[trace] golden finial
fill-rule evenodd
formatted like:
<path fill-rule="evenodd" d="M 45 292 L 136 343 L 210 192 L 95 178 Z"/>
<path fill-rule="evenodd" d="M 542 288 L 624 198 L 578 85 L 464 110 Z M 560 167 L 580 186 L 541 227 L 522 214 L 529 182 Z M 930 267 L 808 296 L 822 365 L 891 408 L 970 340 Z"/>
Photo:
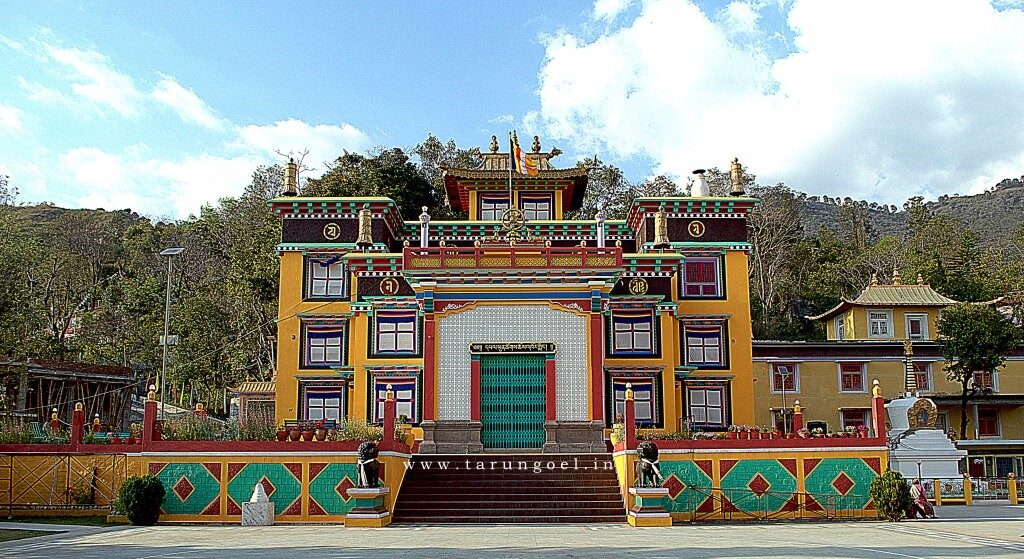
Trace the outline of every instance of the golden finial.
<path fill-rule="evenodd" d="M 615 242 L 615 246 L 617 247 L 621 247 L 622 245 L 622 241 L 620 240 L 616 240 Z"/>
<path fill-rule="evenodd" d="M 480 240 L 475 240 L 474 243 L 474 247 L 478 248 L 482 245 L 481 244 Z"/>
<path fill-rule="evenodd" d="M 919 273 L 916 279 L 917 285 L 925 285 L 923 275 Z"/>
<path fill-rule="evenodd" d="M 877 272 L 873 272 L 870 285 L 875 286 L 879 285 L 879 280 Z"/>
<path fill-rule="evenodd" d="M 156 399 L 155 385 L 151 384 L 148 391 L 147 396 L 147 400 L 150 401 L 155 401 Z"/>
<path fill-rule="evenodd" d="M 389 401 L 394 400 L 394 393 L 393 388 L 391 384 L 387 384 L 386 387 L 385 399 Z"/>
<path fill-rule="evenodd" d="M 403 247 L 409 247 L 410 245 L 410 241 L 407 239 L 406 238 L 403 242 Z"/>
<path fill-rule="evenodd" d="M 634 398 L 634 394 L 631 383 L 626 383 L 625 399 L 628 400 L 633 400 Z"/>
<path fill-rule="evenodd" d="M 499 150 L 499 146 L 496 135 L 492 135 L 490 143 L 490 152 L 495 153 Z"/>
<path fill-rule="evenodd" d="M 584 248 L 587 247 L 587 243 L 586 240 L 581 240 L 579 246 Z"/>
<path fill-rule="evenodd" d="M 731 165 L 730 173 L 731 183 L 731 196 L 743 196 L 745 193 L 742 182 L 742 167 L 737 158 L 733 158 Z"/>
<path fill-rule="evenodd" d="M 799 400 L 795 400 L 793 407 L 794 414 L 802 414 L 802 409 Z"/>
<path fill-rule="evenodd" d="M 660 204 L 654 218 L 654 240 L 653 247 L 659 249 L 668 248 L 671 244 L 668 236 L 667 215 L 664 204 Z"/>
<path fill-rule="evenodd" d="M 298 172 L 297 164 L 294 159 L 290 157 L 286 167 L 283 196 L 297 196 Z"/>
<path fill-rule="evenodd" d="M 541 149 L 541 144 L 539 140 L 539 136 L 534 134 L 533 138 L 532 149 L 534 153 L 539 153 Z"/>
<path fill-rule="evenodd" d="M 882 393 L 878 379 L 874 379 L 872 389 L 872 397 L 881 397 Z"/>
<path fill-rule="evenodd" d="M 356 242 L 356 246 L 361 249 L 365 250 L 373 246 L 372 229 L 372 213 L 370 209 L 369 203 L 365 203 L 358 213 L 358 234 Z"/>
<path fill-rule="evenodd" d="M 195 407 L 195 411 L 197 412 L 201 412 L 204 411 L 204 404 L 200 403 L 196 403 Z"/>
<path fill-rule="evenodd" d="M 897 266 L 894 265 L 893 271 L 892 280 L 893 285 L 902 285 L 901 275 L 900 274 Z"/>
<path fill-rule="evenodd" d="M 904 355 L 908 357 L 913 356 L 913 342 L 908 339 L 903 342 L 904 351 Z"/>
<path fill-rule="evenodd" d="M 57 408 L 53 408 L 53 410 L 51 414 L 51 420 L 55 420 L 54 421 L 58 420 L 58 410 Z"/>
<path fill-rule="evenodd" d="M 446 241 L 444 240 L 440 240 L 439 242 L 439 246 L 441 247 L 445 247 L 446 245 Z"/>
<path fill-rule="evenodd" d="M 80 411 L 84 411 L 84 407 L 82 402 L 78 402 L 75 404 L 75 408 L 74 408 L 76 412 Z"/>
<path fill-rule="evenodd" d="M 544 242 L 545 247 L 550 248 L 552 245 L 551 241 L 549 239 Z"/>
<path fill-rule="evenodd" d="M 95 425 L 100 425 L 101 423 L 100 417 L 98 413 L 97 412 L 94 416 L 93 423 Z"/>

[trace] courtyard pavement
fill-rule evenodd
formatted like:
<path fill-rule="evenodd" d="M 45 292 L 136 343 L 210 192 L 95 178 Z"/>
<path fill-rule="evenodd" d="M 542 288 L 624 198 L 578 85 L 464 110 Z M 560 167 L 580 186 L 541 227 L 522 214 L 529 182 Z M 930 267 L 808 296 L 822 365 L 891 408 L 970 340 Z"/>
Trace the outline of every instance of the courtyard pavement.
<path fill-rule="evenodd" d="M 1024 556 L 1024 506 L 1011 507 L 1002 503 L 969 507 L 941 507 L 936 510 L 942 518 L 930 521 L 815 523 L 792 522 L 679 525 L 669 528 L 634 528 L 624 525 L 525 525 L 397 526 L 380 529 L 348 529 L 333 525 L 312 525 L 261 527 L 168 525 L 144 528 L 126 527 L 98 528 L 0 523 L 0 528 L 24 528 L 68 531 L 52 535 L 0 544 L 0 557 L 36 558 L 59 557 L 70 559 L 210 558 L 229 557 L 280 558 L 284 557 L 357 559 L 406 557 L 425 558 L 612 558 L 629 557 L 651 559 L 672 557 L 804 559 L 827 558 L 1019 558 Z"/>

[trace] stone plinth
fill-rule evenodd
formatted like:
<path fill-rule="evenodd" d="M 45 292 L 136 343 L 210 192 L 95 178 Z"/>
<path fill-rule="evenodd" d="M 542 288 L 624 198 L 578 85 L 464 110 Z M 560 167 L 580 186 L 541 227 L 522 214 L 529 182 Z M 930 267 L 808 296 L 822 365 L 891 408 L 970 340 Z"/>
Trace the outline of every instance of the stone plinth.
<path fill-rule="evenodd" d="M 242 503 L 241 509 L 242 513 L 241 525 L 245 526 L 269 526 L 274 524 L 274 503 L 270 501 L 262 485 L 263 484 L 257 483 L 251 498 L 249 502 Z"/>
<path fill-rule="evenodd" d="M 544 426 L 545 430 L 545 441 L 542 451 L 546 453 L 601 453 L 608 452 L 604 437 L 604 424 L 600 421 L 573 422 L 559 421 L 546 421 Z"/>
<path fill-rule="evenodd" d="M 478 421 L 423 421 L 420 425 L 423 430 L 423 438 L 418 451 L 424 454 L 456 454 L 479 453 L 483 452 L 483 446 L 481 440 L 482 423 Z"/>
<path fill-rule="evenodd" d="M 627 514 L 627 519 L 630 525 L 638 527 L 649 527 L 672 526 L 672 516 L 664 509 L 664 501 L 669 493 L 669 489 L 660 487 L 654 488 L 644 488 L 630 487 L 629 493 L 634 502 Z"/>
<path fill-rule="evenodd" d="M 968 452 L 959 449 L 942 431 L 934 428 L 935 404 L 927 399 L 909 395 L 902 398 L 897 398 L 885 405 L 891 425 L 888 435 L 892 445 L 889 457 L 889 468 L 899 472 L 906 478 L 915 479 L 920 474 L 922 478 L 948 478 L 961 476 L 959 465 Z"/>
<path fill-rule="evenodd" d="M 386 498 L 389 493 L 389 487 L 383 486 L 375 488 L 352 488 L 348 490 L 348 495 L 356 501 L 355 507 L 346 515 L 344 523 L 346 527 L 381 527 L 389 525 L 392 519 L 391 515 L 386 505 Z"/>

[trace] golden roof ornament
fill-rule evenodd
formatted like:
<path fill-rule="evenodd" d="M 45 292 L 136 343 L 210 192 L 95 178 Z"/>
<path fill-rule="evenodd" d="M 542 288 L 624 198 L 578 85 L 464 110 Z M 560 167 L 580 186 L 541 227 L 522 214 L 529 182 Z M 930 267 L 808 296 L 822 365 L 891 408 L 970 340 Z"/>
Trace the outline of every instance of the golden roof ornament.
<path fill-rule="evenodd" d="M 870 285 L 875 286 L 879 285 L 879 280 L 877 272 L 873 272 L 871 280 Z"/>
<path fill-rule="evenodd" d="M 539 153 L 541 150 L 541 144 L 539 140 L 539 136 L 534 134 L 533 139 L 532 146 L 531 146 L 534 153 Z"/>
<path fill-rule="evenodd" d="M 903 342 L 904 351 L 904 355 L 908 357 L 913 356 L 913 342 L 908 339 Z"/>
<path fill-rule="evenodd" d="M 741 196 L 745 195 L 745 192 L 742 181 L 742 167 L 737 158 L 734 158 L 731 163 L 730 173 L 731 185 L 731 190 L 730 194 L 733 196 Z"/>
<path fill-rule="evenodd" d="M 499 146 L 496 135 L 492 135 L 490 143 L 490 152 L 495 153 L 499 150 Z"/>
<path fill-rule="evenodd" d="M 919 273 L 916 279 L 917 285 L 925 285 L 923 275 Z"/>
<path fill-rule="evenodd" d="M 298 174 L 298 168 L 294 158 L 290 157 L 286 167 L 283 196 L 297 196 Z"/>
<path fill-rule="evenodd" d="M 897 266 L 894 265 L 893 271 L 892 280 L 893 285 L 902 285 L 901 276 Z"/>
<path fill-rule="evenodd" d="M 358 211 L 358 234 L 356 242 L 357 247 L 365 251 L 373 246 L 372 229 L 372 212 L 370 211 L 368 203 L 364 203 L 363 207 Z"/>
<path fill-rule="evenodd" d="M 654 216 L 654 239 L 653 248 L 660 249 L 670 248 L 670 241 L 668 236 L 667 215 L 664 204 L 661 204 Z"/>

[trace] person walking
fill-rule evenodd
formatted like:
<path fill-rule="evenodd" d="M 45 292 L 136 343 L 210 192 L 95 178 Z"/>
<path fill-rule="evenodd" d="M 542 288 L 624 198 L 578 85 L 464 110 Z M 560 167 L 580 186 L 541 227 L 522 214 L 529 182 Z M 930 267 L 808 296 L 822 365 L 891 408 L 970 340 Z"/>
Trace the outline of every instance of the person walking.
<path fill-rule="evenodd" d="M 911 486 L 910 491 L 912 499 L 912 503 L 910 509 L 907 514 L 908 518 L 915 518 L 919 515 L 923 518 L 936 518 L 933 508 L 929 502 L 923 485 L 920 478 L 916 478 Z"/>

